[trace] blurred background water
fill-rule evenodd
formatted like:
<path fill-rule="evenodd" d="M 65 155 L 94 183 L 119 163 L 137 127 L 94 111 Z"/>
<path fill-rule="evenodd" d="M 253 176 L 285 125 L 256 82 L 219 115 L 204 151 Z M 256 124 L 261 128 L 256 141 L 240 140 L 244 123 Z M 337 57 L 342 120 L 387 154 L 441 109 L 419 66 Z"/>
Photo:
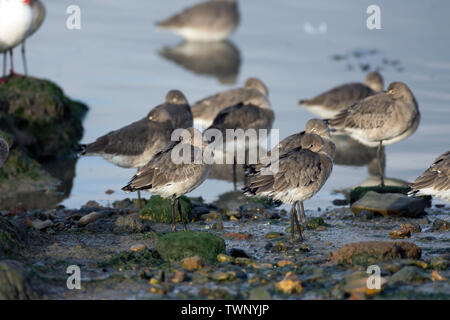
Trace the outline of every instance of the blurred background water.
<path fill-rule="evenodd" d="M 407 139 L 386 148 L 386 177 L 410 182 L 427 168 L 438 155 L 450 148 L 450 44 L 448 40 L 450 21 L 444 13 L 450 12 L 450 2 L 443 0 L 427 1 L 376 1 L 381 9 L 381 30 L 369 30 L 366 26 L 366 8 L 375 1 L 351 1 L 245 0 L 239 1 L 241 24 L 228 43 L 203 48 L 184 44 L 179 37 L 156 29 L 153 23 L 199 1 L 195 0 L 113 0 L 44 0 L 47 10 L 47 17 L 42 27 L 27 43 L 29 68 L 31 75 L 52 80 L 59 84 L 69 96 L 87 103 L 91 108 L 84 122 L 85 132 L 82 142 L 91 142 L 101 135 L 141 118 L 152 108 L 163 101 L 166 91 L 175 88 L 182 90 L 191 103 L 213 93 L 242 85 L 246 78 L 253 76 L 261 78 L 269 87 L 271 103 L 276 115 L 273 129 L 280 129 L 280 139 L 304 129 L 305 122 L 314 116 L 297 104 L 299 99 L 312 97 L 334 86 L 351 81 L 363 81 L 367 72 L 379 68 L 387 84 L 393 81 L 403 81 L 412 89 L 419 103 L 422 119 L 417 132 Z M 97 156 L 78 159 L 72 189 L 62 204 L 70 208 L 78 207 L 91 199 L 106 204 L 129 196 L 120 190 L 134 173 L 134 169 L 118 168 Z M 335 165 L 332 175 L 321 191 L 305 205 L 307 209 L 331 206 L 332 199 L 343 198 L 333 193 L 359 184 L 370 176 L 366 165 Z M 225 172 L 216 174 L 189 195 L 201 196 L 207 201 L 214 201 L 222 194 L 234 190 L 229 174 Z M 81 30 L 66 29 L 66 8 L 74 3 L 81 8 Z M 345 151 L 341 163 L 352 164 L 352 161 L 345 161 Z M 114 190 L 114 194 L 105 194 L 108 189 Z"/>

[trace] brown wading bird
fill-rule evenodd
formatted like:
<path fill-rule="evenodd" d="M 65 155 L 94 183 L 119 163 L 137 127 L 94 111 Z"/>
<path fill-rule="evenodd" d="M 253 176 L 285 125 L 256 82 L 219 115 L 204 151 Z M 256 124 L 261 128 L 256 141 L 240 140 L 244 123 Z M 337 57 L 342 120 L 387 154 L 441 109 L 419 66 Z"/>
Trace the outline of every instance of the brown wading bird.
<path fill-rule="evenodd" d="M 182 135 L 179 140 L 168 145 L 155 155 L 131 180 L 122 190 L 128 192 L 132 192 L 142 190 L 146 190 L 151 193 L 159 195 L 164 198 L 171 200 L 172 216 L 172 231 L 176 231 L 175 218 L 175 206 L 176 204 L 185 231 L 187 228 L 183 216 L 181 205 L 179 201 L 179 197 L 194 190 L 208 177 L 212 164 L 211 157 L 205 161 L 204 157 L 210 156 L 204 152 L 207 144 L 203 139 L 202 134 L 197 130 L 193 128 L 188 128 L 188 135 Z M 174 161 L 180 149 L 186 150 L 190 151 L 189 161 Z"/>
<path fill-rule="evenodd" d="M 381 92 L 366 98 L 358 102 L 349 108 L 341 112 L 333 118 L 326 120 L 330 127 L 348 135 L 365 145 L 370 147 L 374 147 L 378 146 L 378 156 L 381 160 L 382 154 L 382 146 L 394 143 L 405 139 L 415 132 L 420 122 L 420 114 L 417 102 L 413 94 L 406 84 L 399 82 L 393 82 L 389 86 L 386 92 Z M 381 166 L 381 161 L 379 161 L 380 165 L 379 171 L 382 185 L 384 186 L 384 176 Z"/>
<path fill-rule="evenodd" d="M 246 195 L 252 195 L 268 197 L 291 205 L 291 237 L 294 241 L 294 220 L 299 234 L 299 240 L 303 240 L 300 224 L 298 220 L 295 204 L 310 198 L 320 190 L 330 175 L 332 170 L 333 164 L 332 160 L 325 150 L 325 143 L 319 135 L 305 133 L 301 141 L 301 146 L 290 150 L 279 156 L 279 159 L 261 167 L 260 171 L 250 176 L 248 182 L 243 190 Z M 268 171 L 264 173 L 263 169 Z"/>
<path fill-rule="evenodd" d="M 222 135 L 226 140 L 227 134 L 227 130 L 237 130 L 241 129 L 245 131 L 251 129 L 256 130 L 257 135 L 261 129 L 270 130 L 274 120 L 274 114 L 269 105 L 265 97 L 256 92 L 253 92 L 248 99 L 235 105 L 226 108 L 219 112 L 211 125 L 207 130 L 213 129 L 218 130 L 222 133 Z M 236 153 L 234 146 L 235 141 L 226 141 L 221 147 L 225 149 L 225 153 L 230 146 L 231 146 L 234 153 L 233 170 L 233 179 L 235 188 L 236 190 L 236 168 L 237 164 Z M 247 161 L 247 153 L 255 141 L 251 141 L 248 145 L 245 140 L 241 146 L 238 140 L 237 148 L 245 148 L 245 161 Z"/>
<path fill-rule="evenodd" d="M 264 83 L 259 78 L 248 78 L 245 82 L 243 88 L 239 88 L 223 91 L 203 99 L 193 104 L 192 111 L 195 122 L 206 128 L 210 126 L 219 113 L 226 108 L 246 101 L 253 97 L 260 97 L 263 104 L 270 108 L 270 104 L 268 100 L 268 89 Z"/>
<path fill-rule="evenodd" d="M 246 174 L 249 176 L 259 174 L 262 168 L 271 161 L 271 157 L 277 149 L 278 155 L 280 157 L 287 153 L 291 150 L 301 148 L 303 138 L 309 134 L 317 134 L 323 139 L 325 151 L 333 160 L 336 152 L 336 146 L 331 138 L 327 124 L 323 120 L 317 119 L 310 119 L 306 124 L 304 131 L 290 135 L 284 139 L 270 151 L 269 151 L 264 159 L 261 159 L 260 163 L 256 165 L 251 165 L 246 168 Z M 301 201 L 296 203 L 298 211 L 301 216 L 304 225 L 306 225 L 306 216 L 304 208 L 303 201 Z"/>
<path fill-rule="evenodd" d="M 436 158 L 434 162 L 422 175 L 417 178 L 411 186 L 411 190 L 409 193 L 410 196 L 414 196 L 429 195 L 444 199 L 445 201 L 450 202 L 450 151 L 448 151 Z"/>
<path fill-rule="evenodd" d="M 163 29 L 166 29 L 190 41 L 207 42 L 218 41 L 222 41 L 228 38 L 235 30 L 239 23 L 239 14 L 236 0 L 213 0 L 200 3 L 186 9 L 182 12 L 158 23 L 157 26 Z"/>
<path fill-rule="evenodd" d="M 346 109 L 362 99 L 375 94 L 383 90 L 384 86 L 384 82 L 382 76 L 377 72 L 371 72 L 366 76 L 365 83 L 349 83 L 331 89 L 311 99 L 305 100 L 300 100 L 299 104 L 306 108 L 307 110 L 316 115 L 323 118 L 331 118 L 335 116 L 340 112 Z"/>
<path fill-rule="evenodd" d="M 106 160 L 118 166 L 126 168 L 141 168 L 162 148 L 171 142 L 171 135 L 174 129 L 181 128 L 187 128 L 192 126 L 192 113 L 185 97 L 179 90 L 170 90 L 166 96 L 165 103 L 155 107 L 147 116 L 138 121 L 100 137 L 95 142 L 85 145 L 81 145 L 81 151 L 80 155 L 88 155 L 101 156 Z M 138 192 L 139 199 L 140 201 L 140 192 Z"/>
<path fill-rule="evenodd" d="M 8 157 L 9 153 L 9 147 L 8 143 L 4 140 L 2 136 L 0 134 L 0 169 L 6 161 Z"/>

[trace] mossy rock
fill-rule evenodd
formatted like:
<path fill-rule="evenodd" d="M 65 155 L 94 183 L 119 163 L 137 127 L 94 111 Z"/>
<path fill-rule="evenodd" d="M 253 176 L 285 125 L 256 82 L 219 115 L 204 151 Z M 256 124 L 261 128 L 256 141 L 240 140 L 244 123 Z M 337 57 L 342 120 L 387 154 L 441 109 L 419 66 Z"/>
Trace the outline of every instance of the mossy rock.
<path fill-rule="evenodd" d="M 0 259 L 5 258 L 11 257 L 15 257 L 19 256 L 23 254 L 25 249 L 26 233 L 17 227 L 14 223 L 10 222 L 7 218 L 0 216 Z"/>
<path fill-rule="evenodd" d="M 171 202 L 169 199 L 165 199 L 157 195 L 153 195 L 150 199 L 145 206 L 141 209 L 139 213 L 139 217 L 144 220 L 147 220 L 158 223 L 172 223 L 172 215 Z M 191 216 L 192 212 L 192 207 L 190 199 L 185 196 L 179 198 L 181 205 L 184 219 L 187 223 L 191 221 L 193 217 Z M 180 216 L 178 212 L 177 206 L 175 206 L 175 214 L 176 222 L 181 222 Z"/>
<path fill-rule="evenodd" d="M 350 204 L 352 204 L 357 201 L 364 197 L 364 196 L 367 192 L 372 191 L 379 193 L 398 193 L 406 195 L 410 189 L 409 187 L 393 186 L 371 186 L 369 187 L 357 187 L 351 191 L 350 196 Z"/>
<path fill-rule="evenodd" d="M 20 262 L 9 260 L 0 261 L 0 300 L 20 300 L 37 299 L 38 297 L 31 287 L 27 278 L 26 278 L 24 266 Z"/>
<path fill-rule="evenodd" d="M 142 267 L 159 267 L 165 263 L 161 258 L 159 254 L 155 251 L 147 250 L 141 251 L 133 251 L 121 252 L 115 255 L 110 258 L 98 263 L 98 267 L 103 268 L 107 267 L 111 267 L 125 269 L 130 269 L 135 266 Z"/>
<path fill-rule="evenodd" d="M 9 197 L 13 197 L 17 194 L 22 194 L 42 191 L 55 190 L 61 182 L 52 176 L 36 161 L 29 157 L 17 148 L 13 148 L 10 152 L 8 159 L 0 170 L 0 188 L 2 191 L 0 195 L 0 199 L 5 199 Z M 2 205 L 0 208 L 4 208 Z"/>
<path fill-rule="evenodd" d="M 265 208 L 272 208 L 281 206 L 282 203 L 280 201 L 274 200 L 270 198 L 264 197 L 251 197 L 253 198 L 249 198 L 248 201 L 250 203 L 259 203 L 263 205 L 264 205 Z"/>
<path fill-rule="evenodd" d="M 2 116 L 0 120 L 0 128 L 4 131 L 11 133 L 20 132 L 13 140 L 28 152 L 34 159 L 38 159 L 60 156 L 75 152 L 83 133 L 82 120 L 88 109 L 86 105 L 68 98 L 59 86 L 49 81 L 30 77 L 21 77 L 15 76 L 8 78 L 7 82 L 0 86 L 0 112 Z"/>
<path fill-rule="evenodd" d="M 214 263 L 218 254 L 225 253 L 225 241 L 221 238 L 206 232 L 194 231 L 185 231 L 179 232 L 168 233 L 159 238 L 157 245 L 157 250 L 162 257 L 166 260 L 173 261 L 178 261 L 188 257 L 198 256 L 210 263 Z"/>
<path fill-rule="evenodd" d="M 325 222 L 322 217 L 312 217 L 308 219 L 306 224 L 308 229 L 316 229 L 320 226 L 329 227 L 330 225 L 326 223 Z"/>

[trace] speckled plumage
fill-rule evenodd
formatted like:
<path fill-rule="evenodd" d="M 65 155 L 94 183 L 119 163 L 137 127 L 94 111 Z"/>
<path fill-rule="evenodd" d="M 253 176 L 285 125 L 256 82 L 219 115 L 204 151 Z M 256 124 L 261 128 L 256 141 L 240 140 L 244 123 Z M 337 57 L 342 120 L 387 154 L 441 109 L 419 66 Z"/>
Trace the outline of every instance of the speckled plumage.
<path fill-rule="evenodd" d="M 367 74 L 365 84 L 356 82 L 342 85 L 331 89 L 311 99 L 305 100 L 298 102 L 311 112 L 323 118 L 330 118 L 336 115 L 341 111 L 346 109 L 356 103 L 360 100 L 375 94 L 383 89 L 384 84 L 383 79 L 379 73 L 375 72 Z"/>
<path fill-rule="evenodd" d="M 379 145 L 380 142 L 385 145 L 397 142 L 406 138 L 416 131 L 420 121 L 420 114 L 416 100 L 409 88 L 404 83 L 398 82 L 392 82 L 386 92 L 382 92 L 366 98 L 360 101 L 349 108 L 341 112 L 332 119 L 327 120 L 330 127 L 349 135 L 356 140 L 368 146 L 374 147 Z"/>
<path fill-rule="evenodd" d="M 448 151 L 436 158 L 432 165 L 420 176 L 415 180 L 411 187 L 410 195 L 430 195 L 438 197 L 450 202 L 450 151 Z"/>
<path fill-rule="evenodd" d="M 192 107 L 195 122 L 201 122 L 204 127 L 209 127 L 220 112 L 228 107 L 236 105 L 240 103 L 248 103 L 252 99 L 254 104 L 258 103 L 258 106 L 266 109 L 270 109 L 270 104 L 268 100 L 268 90 L 264 83 L 259 79 L 253 78 L 248 78 L 243 87 L 220 92 L 211 96 L 209 96 L 195 103 Z M 254 102 L 257 98 L 259 102 Z"/>

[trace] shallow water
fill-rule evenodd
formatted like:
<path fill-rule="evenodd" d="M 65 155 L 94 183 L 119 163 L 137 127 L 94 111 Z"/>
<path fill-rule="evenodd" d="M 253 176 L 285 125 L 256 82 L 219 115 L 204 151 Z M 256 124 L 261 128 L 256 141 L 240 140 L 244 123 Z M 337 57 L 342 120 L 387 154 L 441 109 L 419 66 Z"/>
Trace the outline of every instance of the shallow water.
<path fill-rule="evenodd" d="M 82 30 L 68 30 L 65 26 L 67 15 L 65 9 L 75 1 L 46 1 L 47 18 L 42 28 L 27 43 L 30 73 L 35 76 L 50 79 L 61 85 L 67 94 L 88 104 L 90 110 L 84 122 L 85 134 L 82 143 L 91 142 L 97 137 L 140 118 L 156 105 L 162 102 L 166 92 L 173 88 L 182 89 L 191 103 L 218 91 L 240 85 L 250 76 L 261 77 L 270 89 L 270 99 L 277 118 L 272 128 L 279 129 L 281 138 L 304 129 L 305 122 L 314 116 L 297 104 L 298 99 L 311 97 L 340 83 L 363 80 L 366 72 L 361 69 L 381 67 L 386 84 L 395 81 L 405 81 L 417 97 L 422 115 L 421 123 L 416 133 L 404 141 L 387 147 L 387 177 L 411 181 L 425 170 L 438 155 L 449 149 L 450 123 L 450 46 L 448 40 L 449 21 L 443 13 L 449 11 L 450 3 L 443 0 L 425 4 L 421 1 L 378 1 L 381 8 L 382 30 L 367 30 L 366 25 L 366 9 L 371 1 L 308 1 L 286 0 L 281 1 L 253 0 L 240 1 L 242 22 L 229 44 L 217 49 L 228 57 L 200 70 L 193 63 L 183 66 L 160 53 L 163 49 L 181 46 L 182 40 L 174 35 L 156 29 L 153 23 L 197 0 L 152 1 L 138 0 L 93 1 L 77 0 L 82 16 Z M 92 199 L 104 204 L 129 196 L 120 190 L 135 172 L 117 167 L 98 157 L 85 157 L 77 161 L 76 174 L 70 194 L 62 203 L 68 207 L 77 207 Z M 331 206 L 331 201 L 337 197 L 333 192 L 359 184 L 370 176 L 366 166 L 350 166 L 336 165 L 330 178 L 322 191 L 305 204 L 308 209 Z M 190 195 L 201 196 L 207 201 L 214 201 L 220 195 L 233 189 L 232 182 L 209 179 Z M 110 195 L 104 194 L 109 188 L 116 192 Z"/>

